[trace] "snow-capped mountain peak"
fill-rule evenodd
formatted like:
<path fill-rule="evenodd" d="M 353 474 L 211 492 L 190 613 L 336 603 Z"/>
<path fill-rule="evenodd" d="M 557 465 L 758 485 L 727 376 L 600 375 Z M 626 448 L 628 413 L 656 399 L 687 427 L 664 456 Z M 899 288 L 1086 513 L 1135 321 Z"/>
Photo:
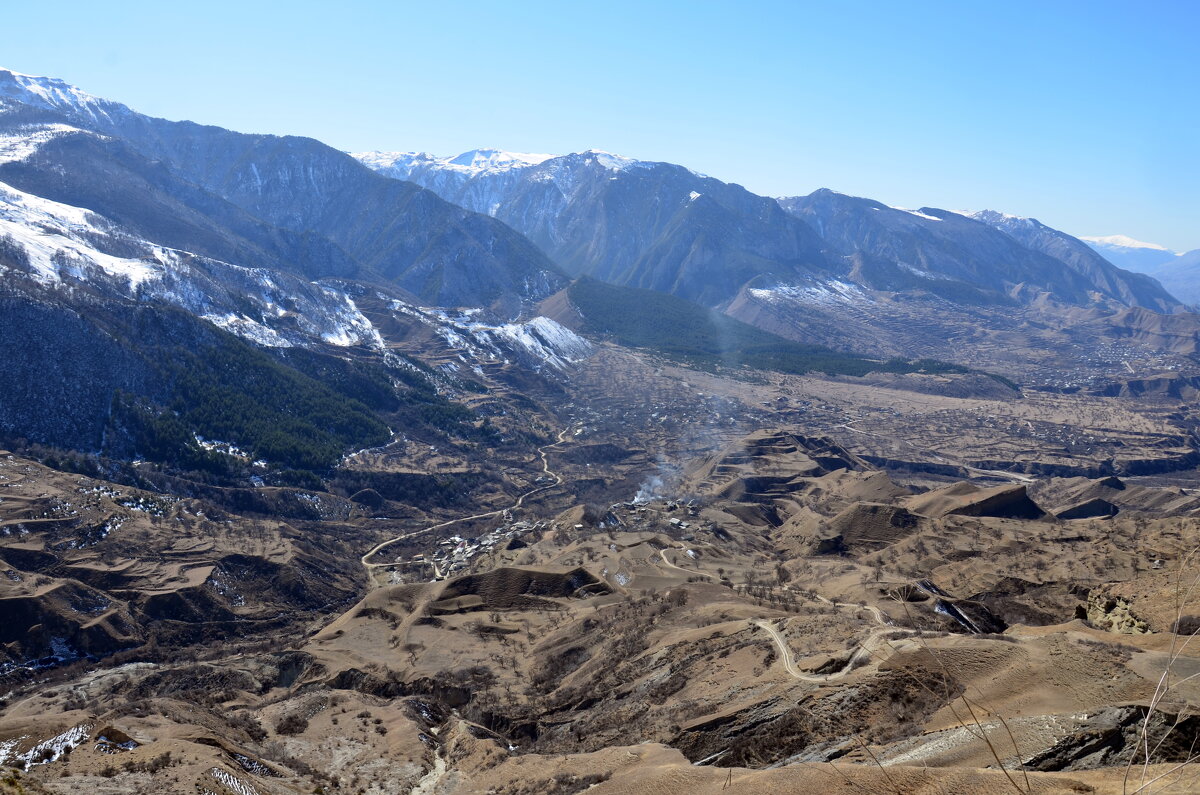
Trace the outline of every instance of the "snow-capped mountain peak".
<path fill-rule="evenodd" d="M 1080 239 L 1090 243 L 1125 248 L 1145 249 L 1166 252 L 1171 250 L 1158 244 L 1141 241 L 1125 235 L 1117 234 L 1104 236 L 1080 236 Z"/>
<path fill-rule="evenodd" d="M 1107 259 L 1120 267 L 1138 272 L 1153 273 L 1156 269 L 1175 261 L 1180 254 L 1158 244 L 1142 241 L 1126 235 L 1117 234 L 1102 236 L 1080 236 L 1080 239 Z"/>
<path fill-rule="evenodd" d="M 411 167 L 417 164 L 432 163 L 439 163 L 439 158 L 426 152 L 377 151 L 367 152 L 349 153 L 353 157 L 365 165 L 375 170 L 383 170 L 398 167 Z"/>
<path fill-rule="evenodd" d="M 589 149 L 564 155 L 537 153 L 522 153 L 490 148 L 480 148 L 449 157 L 438 156 L 425 152 L 388 152 L 382 151 L 349 153 L 356 159 L 373 170 L 401 179 L 412 179 L 420 172 L 437 172 L 455 175 L 460 179 L 471 179 L 482 176 L 493 177 L 541 165 L 565 167 L 593 163 L 609 171 L 618 172 L 641 166 L 651 166 L 655 164 L 597 149 Z"/>
<path fill-rule="evenodd" d="M 556 156 L 551 154 L 533 153 L 519 153 L 487 148 L 468 151 L 447 160 L 447 164 L 464 168 L 477 172 L 481 171 L 500 170 L 512 168 L 520 168 L 537 165 Z"/>

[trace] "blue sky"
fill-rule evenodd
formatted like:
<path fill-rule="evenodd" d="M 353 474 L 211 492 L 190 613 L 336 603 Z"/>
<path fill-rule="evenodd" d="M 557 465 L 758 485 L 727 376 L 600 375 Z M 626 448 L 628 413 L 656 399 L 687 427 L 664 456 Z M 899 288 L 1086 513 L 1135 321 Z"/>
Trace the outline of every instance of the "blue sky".
<path fill-rule="evenodd" d="M 1200 247 L 1200 61 L 1195 52 L 1200 2 L 1010 1 L 1004 2 L 606 2 L 229 2 L 5 4 L 2 65 L 22 72 L 53 75 L 147 113 L 252 131 L 310 135 L 342 149 L 417 149 L 448 155 L 481 146 L 554 153 L 600 148 L 639 158 L 676 162 L 767 195 L 790 195 L 827 187 L 905 207 L 990 208 L 1035 217 L 1075 234 L 1126 234 L 1181 250 Z"/>

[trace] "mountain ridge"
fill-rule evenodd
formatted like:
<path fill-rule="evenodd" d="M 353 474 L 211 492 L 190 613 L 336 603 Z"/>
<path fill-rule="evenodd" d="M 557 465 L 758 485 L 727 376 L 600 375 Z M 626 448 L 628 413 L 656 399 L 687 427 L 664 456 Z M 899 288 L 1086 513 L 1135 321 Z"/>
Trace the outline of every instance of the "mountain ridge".
<path fill-rule="evenodd" d="M 277 229 L 318 242 L 330 252 L 342 249 L 366 277 L 398 286 L 431 302 L 447 305 L 506 305 L 510 311 L 524 300 L 541 298 L 564 283 L 558 267 L 526 239 L 500 223 L 447 202 L 413 184 L 381 177 L 349 156 L 310 138 L 239 133 L 188 121 L 175 122 L 142 115 L 119 103 L 99 99 L 51 78 L 34 78 L 0 69 L 0 132 L 14 134 L 31 124 L 64 123 L 119 140 L 150 164 L 161 163 L 173 176 Z M 71 164 L 55 163 L 60 172 Z"/>
<path fill-rule="evenodd" d="M 357 153 L 354 157 L 385 174 L 415 181 L 451 201 L 501 219 L 547 250 L 573 275 L 586 275 L 621 285 L 658 289 L 715 306 L 728 302 L 745 286 L 802 286 L 840 278 L 871 288 L 932 290 L 953 298 L 979 290 L 1028 303 L 1044 292 L 1068 303 L 1087 305 L 1106 300 L 1120 306 L 1141 305 L 1160 311 L 1178 311 L 1183 305 L 1146 277 L 1120 271 L 1072 237 L 1039 223 L 1040 242 L 1028 235 L 1021 241 L 992 218 L 1000 238 L 953 219 L 954 235 L 942 235 L 929 226 L 946 219 L 946 210 L 896 208 L 822 188 L 806 197 L 759 198 L 733 183 L 722 183 L 675 164 L 635 160 L 595 150 L 551 157 L 522 155 L 492 150 L 472 150 L 456 157 L 437 157 L 423 153 Z M 830 217 L 816 217 L 815 206 L 860 201 L 860 213 L 878 212 L 912 222 L 892 223 L 889 234 L 908 235 L 907 242 L 874 243 L 836 232 Z M 757 199 L 771 201 L 808 226 L 802 251 L 763 242 L 778 239 L 785 224 Z M 720 276 L 696 263 L 707 254 L 727 264 Z M 729 231 L 755 228 L 755 240 L 728 244 Z M 882 229 L 869 218 L 857 219 L 856 234 L 867 235 L 867 228 Z M 617 225 L 628 238 L 615 242 L 608 228 Z M 722 280 L 719 287 L 693 285 L 702 278 Z M 857 252 L 866 256 L 865 262 L 847 264 L 846 259 Z M 996 265 L 1010 270 L 1006 278 L 995 278 Z M 637 211 L 622 216 L 623 205 L 637 206 Z M 599 219 L 594 227 L 584 228 L 587 217 Z M 713 236 L 722 235 L 724 245 L 714 245 Z M 915 233 L 924 239 L 918 246 L 910 236 Z M 964 269 L 961 262 L 973 259 L 975 264 Z M 664 223 L 664 209 L 675 211 Z"/>

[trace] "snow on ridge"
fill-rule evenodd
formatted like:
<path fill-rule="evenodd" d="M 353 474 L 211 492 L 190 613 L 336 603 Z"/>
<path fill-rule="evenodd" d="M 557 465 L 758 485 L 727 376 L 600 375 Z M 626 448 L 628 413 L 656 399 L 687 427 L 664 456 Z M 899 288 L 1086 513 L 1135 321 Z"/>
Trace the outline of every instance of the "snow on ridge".
<path fill-rule="evenodd" d="M 986 209 L 973 212 L 959 212 L 962 214 L 977 220 L 994 219 L 1008 221 L 1028 221 L 1032 219 L 1007 213 L 1000 211 Z"/>
<path fill-rule="evenodd" d="M 599 171 L 614 180 L 626 172 L 664 167 L 683 169 L 698 179 L 709 179 L 704 174 L 676 164 L 636 159 L 595 148 L 561 155 L 520 153 L 497 149 L 485 148 L 465 152 L 453 157 L 442 157 L 423 152 L 382 151 L 349 153 L 365 166 L 385 176 L 413 181 L 469 209 L 495 217 L 503 206 L 511 189 L 522 181 L 553 183 L 566 196 L 571 196 Z"/>
<path fill-rule="evenodd" d="M 66 110 L 80 112 L 94 119 L 112 119 L 111 110 L 128 111 L 125 106 L 93 96 L 58 78 L 34 76 L 0 68 L 0 97 L 5 97 L 25 104 L 52 110 Z"/>
<path fill-rule="evenodd" d="M 0 238 L 10 238 L 17 247 L 18 270 L 45 287 L 62 287 L 69 279 L 95 284 L 128 298 L 160 301 L 186 310 L 256 344 L 268 347 L 289 347 L 302 342 L 293 332 L 290 339 L 266 323 L 290 316 L 303 334 L 339 347 L 364 344 L 379 350 L 384 346 L 378 331 L 344 291 L 298 279 L 282 287 L 277 281 L 285 277 L 263 268 L 248 268 L 201 257 L 124 234 L 99 215 L 83 208 L 51 201 L 0 183 Z M 233 294 L 248 299 L 262 311 L 263 322 L 245 315 L 229 297 Z M 104 239 L 135 249 L 140 256 L 122 257 L 104 253 Z"/>
<path fill-rule="evenodd" d="M 982 210 L 971 213 L 958 213 L 975 220 L 1003 230 L 1019 226 L 1039 228 L 1045 227 L 1036 218 L 1020 216 L 993 210 Z"/>
<path fill-rule="evenodd" d="M 611 171 L 626 171 L 632 169 L 649 169 L 658 166 L 666 166 L 682 168 L 696 177 L 703 179 L 709 179 L 707 175 L 684 166 L 668 162 L 636 159 L 598 149 L 589 149 L 582 152 L 574 153 L 562 157 L 580 157 L 594 159 L 597 163 Z"/>
<path fill-rule="evenodd" d="M 889 206 L 891 209 L 907 213 L 927 220 L 938 221 L 942 221 L 943 219 L 938 217 L 926 214 L 919 211 L 897 206 Z"/>
<path fill-rule="evenodd" d="M 433 166 L 441 170 L 454 171 L 470 177 L 486 173 L 497 173 L 534 166 L 557 156 L 551 154 L 531 153 L 521 153 L 489 148 L 481 148 L 447 157 L 441 157 L 424 152 L 371 152 L 349 153 L 356 159 L 373 170 L 409 173 L 419 166 Z"/>
<path fill-rule="evenodd" d="M 644 161 L 639 161 L 628 157 L 597 149 L 591 149 L 575 154 L 592 159 L 604 168 L 614 171 L 623 171 L 635 166 L 641 165 Z"/>
<path fill-rule="evenodd" d="M 1138 240 L 1125 235 L 1117 234 L 1104 236 L 1079 236 L 1079 239 L 1087 242 L 1114 247 L 1144 249 L 1168 252 L 1172 251 L 1161 245 Z"/>

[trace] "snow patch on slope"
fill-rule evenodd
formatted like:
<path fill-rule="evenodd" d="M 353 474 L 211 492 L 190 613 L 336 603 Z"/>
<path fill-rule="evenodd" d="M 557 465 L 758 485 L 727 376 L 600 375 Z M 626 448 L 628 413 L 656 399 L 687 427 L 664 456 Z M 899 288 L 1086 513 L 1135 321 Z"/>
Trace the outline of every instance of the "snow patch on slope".
<path fill-rule="evenodd" d="M 47 200 L 0 183 L 0 244 L 7 253 L 8 268 L 0 264 L 0 274 L 13 269 L 45 287 L 68 290 L 73 282 L 85 283 L 102 292 L 129 299 L 155 301 L 182 308 L 261 346 L 284 347 L 318 340 L 341 347 L 362 344 L 381 350 L 384 344 L 378 332 L 345 292 L 264 269 L 241 267 L 154 244 L 123 231 L 109 220 L 86 209 Z M 244 308 L 248 301 L 261 317 L 251 317 Z M 120 251 L 125 257 L 105 252 Z"/>
<path fill-rule="evenodd" d="M 511 323 L 495 327 L 477 326 L 474 333 L 493 336 L 518 347 L 531 356 L 545 362 L 556 369 L 564 370 L 568 365 L 587 357 L 592 351 L 592 346 L 586 340 L 550 318 L 539 316 L 523 323 Z"/>
<path fill-rule="evenodd" d="M 892 209 L 907 213 L 927 220 L 936 221 L 942 221 L 943 219 L 938 217 L 926 214 L 919 211 L 901 207 L 889 207 Z"/>
<path fill-rule="evenodd" d="M 641 165 L 643 161 L 639 161 L 634 159 L 597 149 L 590 149 L 580 154 L 585 157 L 590 158 L 602 166 L 610 170 L 617 171 L 623 171 L 636 166 Z"/>
<path fill-rule="evenodd" d="M 25 769 L 41 764 L 56 761 L 66 753 L 83 744 L 89 736 L 93 728 L 91 724 L 83 723 L 36 744 L 23 753 L 17 754 L 16 750 L 25 736 L 11 739 L 0 744 L 0 765 L 19 767 Z"/>
<path fill-rule="evenodd" d="M 986 224 L 1002 231 L 1007 231 L 1011 232 L 1020 228 L 1045 229 L 1044 225 L 1035 218 L 1015 215 L 993 210 L 983 210 L 971 213 L 958 213 L 965 215 L 973 220 Z"/>
<path fill-rule="evenodd" d="M 293 347 L 291 343 L 275 330 L 244 315 L 238 315 L 233 313 L 215 314 L 201 314 L 202 318 L 234 334 L 264 347 Z"/>
<path fill-rule="evenodd" d="M 132 291 L 144 282 L 161 276 L 164 264 L 174 259 L 174 254 L 167 249 L 146 244 L 146 256 L 139 259 L 117 257 L 98 251 L 90 240 L 97 236 L 107 236 L 102 219 L 88 210 L 47 200 L 0 183 L 0 235 L 8 235 L 25 249 L 32 277 L 43 284 L 59 283 L 66 274 L 85 281 L 95 269 L 127 281 Z"/>
<path fill-rule="evenodd" d="M 538 316 L 526 321 L 501 324 L 489 324 L 476 319 L 481 310 L 467 310 L 456 314 L 440 309 L 418 308 L 400 301 L 392 301 L 392 310 L 412 316 L 433 327 L 436 334 L 450 347 L 459 351 L 463 362 L 477 368 L 483 362 L 508 362 L 510 356 L 516 356 L 532 362 L 536 368 L 544 364 L 555 370 L 564 371 L 571 365 L 591 355 L 593 347 L 588 341 L 550 318 Z"/>
<path fill-rule="evenodd" d="M 871 298 L 858 285 L 837 280 L 805 285 L 783 285 L 767 289 L 752 288 L 748 292 L 753 298 L 770 303 L 781 302 L 790 302 L 830 306 L 840 304 L 871 302 Z"/>
<path fill-rule="evenodd" d="M 33 126 L 18 132 L 0 133 L 0 164 L 22 161 L 34 154 L 43 144 L 55 138 L 72 133 L 83 133 L 78 128 L 63 124 L 54 124 Z"/>

